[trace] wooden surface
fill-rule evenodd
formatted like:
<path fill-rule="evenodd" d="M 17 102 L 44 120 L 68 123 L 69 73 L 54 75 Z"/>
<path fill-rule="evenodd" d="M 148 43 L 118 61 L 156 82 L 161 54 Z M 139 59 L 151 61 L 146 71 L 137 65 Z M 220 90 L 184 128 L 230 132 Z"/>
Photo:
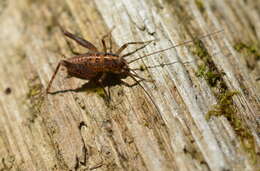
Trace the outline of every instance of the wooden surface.
<path fill-rule="evenodd" d="M 0 78 L 0 170 L 161 170 L 255 170 L 259 169 L 260 140 L 259 135 L 260 51 L 260 0 L 237 1 L 233 0 L 204 1 L 200 0 L 86 0 L 44 0 L 40 1 L 28 0 L 19 1 L 11 0 L 0 0 L 0 7 Z M 100 88 L 79 88 L 88 81 L 73 78 L 67 79 L 64 71 L 59 72 L 51 90 L 57 94 L 45 96 L 44 91 L 57 64 L 64 56 L 69 57 L 73 56 L 71 48 L 82 53 L 86 51 L 73 42 L 68 43 L 58 28 L 58 23 L 68 30 L 85 38 L 101 48 L 100 38 L 116 25 L 112 33 L 114 50 L 126 42 L 135 41 L 156 40 L 126 60 L 130 60 L 138 57 L 208 33 L 223 29 L 223 32 L 204 39 L 199 43 L 188 44 L 143 59 L 130 65 L 132 69 L 182 61 L 171 65 L 154 67 L 138 73 L 143 77 L 155 79 L 155 83 L 141 82 L 152 97 L 155 105 L 138 85 L 131 88 L 116 84 L 110 88 L 112 101 L 109 105 L 104 101 Z M 133 50 L 140 46 L 130 46 L 126 52 Z M 75 88 L 82 91 L 61 91 Z M 133 83 L 130 77 L 125 82 Z"/>

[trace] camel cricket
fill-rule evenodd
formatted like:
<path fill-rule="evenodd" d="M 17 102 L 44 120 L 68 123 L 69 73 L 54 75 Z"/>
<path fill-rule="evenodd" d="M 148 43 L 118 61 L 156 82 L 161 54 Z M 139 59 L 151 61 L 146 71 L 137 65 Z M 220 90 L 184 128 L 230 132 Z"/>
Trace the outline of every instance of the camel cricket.
<path fill-rule="evenodd" d="M 189 40 L 167 48 L 142 56 L 136 59 L 132 60 L 128 62 L 126 61 L 125 57 L 130 56 L 138 50 L 122 55 L 122 53 L 129 45 L 136 44 L 148 44 L 154 40 L 143 42 L 129 42 L 124 44 L 116 51 L 112 53 L 112 45 L 111 41 L 110 42 L 110 47 L 108 50 L 106 45 L 105 38 L 109 36 L 111 40 L 111 34 L 112 30 L 102 38 L 103 51 L 99 51 L 92 43 L 65 30 L 61 28 L 64 35 L 73 40 L 80 45 L 88 49 L 90 51 L 87 53 L 81 54 L 67 59 L 61 60 L 58 64 L 53 75 L 52 76 L 50 81 L 47 87 L 46 92 L 48 94 L 51 87 L 53 81 L 61 65 L 67 69 L 67 75 L 70 77 L 74 77 L 83 79 L 88 80 L 96 80 L 104 89 L 102 82 L 106 77 L 110 73 L 114 74 L 119 75 L 121 79 L 125 78 L 129 76 L 142 88 L 152 101 L 153 101 L 151 97 L 144 87 L 140 84 L 138 79 L 149 81 L 137 75 L 135 71 L 129 67 L 129 64 L 145 57 L 153 55 L 185 44 L 193 42 L 195 40 Z M 209 36 L 224 31 L 222 30 L 214 32 L 209 34 L 198 37 L 198 40 Z"/>

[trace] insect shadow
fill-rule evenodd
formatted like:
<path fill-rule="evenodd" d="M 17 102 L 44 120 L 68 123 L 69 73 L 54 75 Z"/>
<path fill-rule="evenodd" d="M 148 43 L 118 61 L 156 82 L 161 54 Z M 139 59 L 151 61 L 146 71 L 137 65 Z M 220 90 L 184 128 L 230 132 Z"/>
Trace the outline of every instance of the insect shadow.
<path fill-rule="evenodd" d="M 135 82 L 136 83 L 131 84 L 127 83 L 121 80 L 124 78 L 120 75 L 112 73 L 107 73 L 106 77 L 102 80 L 102 86 L 98 81 L 99 77 L 100 79 L 101 74 L 98 74 L 96 78 L 94 78 L 83 84 L 79 87 L 74 89 L 70 89 L 60 90 L 52 92 L 50 92 L 48 93 L 54 95 L 56 94 L 70 92 L 85 92 L 87 91 L 92 92 L 93 89 L 101 88 L 106 87 L 110 88 L 111 87 L 118 85 L 123 85 L 127 87 L 133 87 L 139 84 Z M 149 68 L 163 67 L 165 66 L 174 64 L 180 62 L 178 61 L 169 63 L 164 63 L 157 65 L 149 66 L 145 66 L 141 65 L 140 68 L 135 68 L 131 70 L 137 70 L 144 71 L 148 69 Z M 138 80 L 139 83 L 146 80 L 142 80 Z M 183 62 L 183 64 L 187 63 L 191 63 L 189 62 Z"/>
<path fill-rule="evenodd" d="M 124 85 L 128 87 L 132 87 L 137 85 L 137 83 L 132 84 L 128 84 L 122 81 L 122 77 L 120 75 L 111 73 L 107 73 L 106 77 L 102 80 L 102 86 L 98 81 L 99 77 L 100 79 L 101 74 L 98 74 L 97 77 L 90 80 L 79 87 L 74 89 L 70 89 L 60 90 L 52 92 L 50 92 L 48 93 L 54 95 L 56 94 L 70 92 L 91 92 L 96 89 L 99 88 L 109 87 L 108 88 L 118 85 Z M 142 81 L 141 79 L 139 82 Z"/>

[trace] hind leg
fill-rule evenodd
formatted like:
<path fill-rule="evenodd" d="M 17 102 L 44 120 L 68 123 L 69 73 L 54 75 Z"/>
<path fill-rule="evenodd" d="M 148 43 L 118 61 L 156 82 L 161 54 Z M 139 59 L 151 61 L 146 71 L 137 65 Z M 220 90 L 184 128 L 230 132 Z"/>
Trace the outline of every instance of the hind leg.
<path fill-rule="evenodd" d="M 124 44 L 117 50 L 115 54 L 119 56 L 122 52 L 123 51 L 130 45 L 137 44 L 146 44 L 147 43 L 148 44 L 152 42 L 154 40 L 149 40 L 151 41 L 137 42 L 129 42 Z M 123 55 L 125 58 L 125 56 L 129 56 L 130 55 L 134 53 L 132 53 L 128 55 Z"/>
<path fill-rule="evenodd" d="M 71 33 L 67 31 L 61 27 L 60 28 L 64 35 L 78 43 L 80 45 L 88 49 L 93 52 L 98 52 L 98 49 L 90 42 L 86 40 Z"/>
<path fill-rule="evenodd" d="M 99 79 L 98 78 L 98 82 L 101 86 L 103 90 L 107 101 L 109 102 L 111 99 L 110 95 L 110 91 L 108 87 L 108 92 L 107 92 L 103 83 L 103 82 L 105 79 L 107 75 L 106 73 L 103 73 Z"/>
<path fill-rule="evenodd" d="M 108 36 L 109 37 L 109 41 L 110 47 L 109 48 L 109 52 L 112 53 L 112 35 L 111 34 L 115 27 L 114 25 L 107 34 L 103 36 L 101 40 L 102 42 L 103 48 L 103 52 L 107 53 L 107 48 L 105 40 Z"/>
<path fill-rule="evenodd" d="M 47 94 L 50 93 L 49 91 L 51 87 L 53 81 L 59 69 L 62 64 L 62 62 L 63 61 L 59 62 L 51 78 L 51 79 L 48 84 L 46 91 Z"/>

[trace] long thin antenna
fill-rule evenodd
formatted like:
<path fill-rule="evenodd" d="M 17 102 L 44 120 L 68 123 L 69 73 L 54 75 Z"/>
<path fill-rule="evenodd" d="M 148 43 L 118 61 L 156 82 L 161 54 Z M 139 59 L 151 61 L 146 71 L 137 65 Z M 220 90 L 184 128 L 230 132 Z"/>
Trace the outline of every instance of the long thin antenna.
<path fill-rule="evenodd" d="M 131 72 L 129 76 L 143 89 L 146 94 L 150 99 L 158 112 L 160 115 L 160 111 L 158 107 L 152 98 L 152 97 L 147 91 L 139 82 L 132 74 Z"/>
<path fill-rule="evenodd" d="M 166 63 L 158 64 L 159 65 L 146 66 L 142 68 L 133 68 L 129 69 L 134 71 L 137 70 L 141 70 L 142 71 L 147 69 L 150 68 L 163 67 L 168 65 L 172 65 L 176 63 L 180 63 L 185 64 L 190 63 L 195 61 L 189 61 L 183 62 L 179 61 L 175 61 L 175 62 Z"/>
<path fill-rule="evenodd" d="M 179 46 L 190 43 L 194 42 L 194 40 L 187 40 L 189 41 L 185 41 L 170 47 L 157 51 L 153 52 L 149 54 L 147 54 L 145 55 L 130 61 L 127 63 L 129 64 L 145 57 L 149 56 L 165 51 Z M 223 29 L 218 31 L 217 31 L 204 35 L 198 37 L 197 39 L 202 39 L 215 34 L 225 31 Z"/>

